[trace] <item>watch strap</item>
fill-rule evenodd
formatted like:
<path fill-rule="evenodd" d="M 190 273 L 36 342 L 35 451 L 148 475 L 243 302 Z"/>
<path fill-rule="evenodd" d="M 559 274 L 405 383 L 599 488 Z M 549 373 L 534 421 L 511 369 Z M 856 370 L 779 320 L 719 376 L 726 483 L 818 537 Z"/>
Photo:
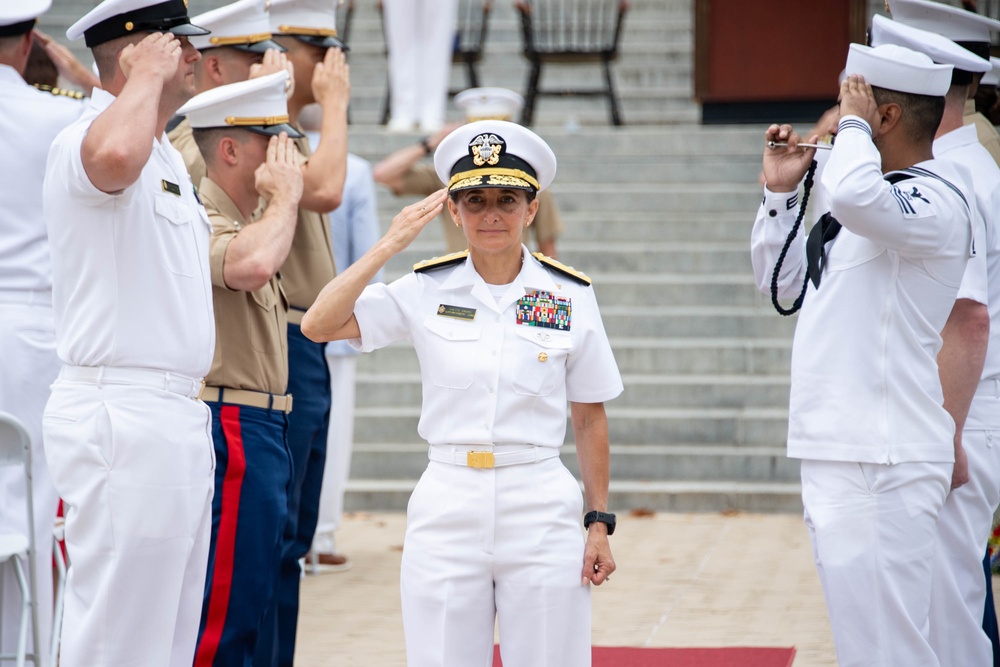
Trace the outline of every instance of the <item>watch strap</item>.
<path fill-rule="evenodd" d="M 587 528 L 594 522 L 598 522 L 606 524 L 608 528 L 608 536 L 612 535 L 616 526 L 616 515 L 612 513 L 608 513 L 597 511 L 590 511 L 584 515 L 584 527 Z"/>

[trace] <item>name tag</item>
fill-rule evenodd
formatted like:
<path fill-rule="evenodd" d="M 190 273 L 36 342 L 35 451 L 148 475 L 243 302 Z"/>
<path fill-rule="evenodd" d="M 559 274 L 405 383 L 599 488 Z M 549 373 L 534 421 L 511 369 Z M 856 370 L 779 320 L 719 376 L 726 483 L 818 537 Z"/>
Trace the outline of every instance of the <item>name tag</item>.
<path fill-rule="evenodd" d="M 443 304 L 438 306 L 437 314 L 441 316 L 464 320 L 474 320 L 476 312 L 476 309 Z"/>
<path fill-rule="evenodd" d="M 179 185 L 165 180 L 161 180 L 162 189 L 166 192 L 173 194 L 179 197 L 181 196 L 181 191 Z"/>

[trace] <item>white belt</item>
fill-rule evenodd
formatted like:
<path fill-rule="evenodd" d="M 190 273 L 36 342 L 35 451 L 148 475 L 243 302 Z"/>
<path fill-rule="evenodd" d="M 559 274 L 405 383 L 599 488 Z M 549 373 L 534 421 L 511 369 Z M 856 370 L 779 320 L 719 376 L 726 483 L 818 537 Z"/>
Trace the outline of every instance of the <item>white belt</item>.
<path fill-rule="evenodd" d="M 40 305 L 51 306 L 52 302 L 52 297 L 51 290 L 20 290 L 0 289 L 0 303 L 15 304 Z"/>
<path fill-rule="evenodd" d="M 95 367 L 63 365 L 58 378 L 68 381 L 90 383 L 100 386 L 104 384 L 145 386 L 160 389 L 191 398 L 197 398 L 204 384 L 202 380 L 166 371 L 150 369 L 106 366 Z"/>
<path fill-rule="evenodd" d="M 474 468 L 491 468 L 530 463 L 541 461 L 559 456 L 559 449 L 554 447 L 546 447 L 527 445 L 522 449 L 511 451 L 497 452 L 482 450 L 469 449 L 465 446 L 439 445 L 429 445 L 428 456 L 430 460 L 449 464 Z"/>
<path fill-rule="evenodd" d="M 979 381 L 980 382 L 974 395 L 983 397 L 1000 398 L 1000 378 L 990 378 Z"/>

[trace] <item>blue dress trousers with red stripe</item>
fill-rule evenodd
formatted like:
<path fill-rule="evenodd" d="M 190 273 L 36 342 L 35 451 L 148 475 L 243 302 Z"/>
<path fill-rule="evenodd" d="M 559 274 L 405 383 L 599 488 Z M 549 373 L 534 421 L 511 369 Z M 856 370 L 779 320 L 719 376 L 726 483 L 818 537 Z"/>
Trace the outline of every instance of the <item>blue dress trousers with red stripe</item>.
<path fill-rule="evenodd" d="M 288 418 L 282 411 L 208 402 L 212 414 L 213 441 L 217 458 L 213 504 L 211 544 L 199 636 L 194 667 L 246 667 L 252 663 L 262 623 L 274 595 L 281 551 L 281 535 L 287 519 L 288 497 L 292 469 L 286 438 Z"/>

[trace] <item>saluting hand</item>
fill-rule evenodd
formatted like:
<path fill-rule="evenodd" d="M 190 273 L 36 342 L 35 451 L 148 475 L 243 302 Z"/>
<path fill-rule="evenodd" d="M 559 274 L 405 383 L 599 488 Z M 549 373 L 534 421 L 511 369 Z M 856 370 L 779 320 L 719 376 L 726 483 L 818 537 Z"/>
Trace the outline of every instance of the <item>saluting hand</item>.
<path fill-rule="evenodd" d="M 345 54 L 339 48 L 328 48 L 323 61 L 316 64 L 311 82 L 314 99 L 325 109 L 330 105 L 341 105 L 346 108 L 350 95 L 350 89 L 349 66 L 346 62 Z"/>
<path fill-rule="evenodd" d="M 163 83 L 171 80 L 176 74 L 181 61 L 182 49 L 181 43 L 172 33 L 166 32 L 162 33 L 152 32 L 138 43 L 127 45 L 122 51 L 119 57 L 119 64 L 126 79 L 130 79 L 134 76 L 141 79 L 152 78 L 159 78 Z"/>
<path fill-rule="evenodd" d="M 441 189 L 418 202 L 404 208 L 393 219 L 389 229 L 383 238 L 382 243 L 387 244 L 394 254 L 404 250 L 417 236 L 424 227 L 441 212 L 448 195 L 446 189 Z"/>
<path fill-rule="evenodd" d="M 867 83 L 861 75 L 853 74 L 844 79 L 841 86 L 840 97 L 840 116 L 855 115 L 866 121 L 871 128 L 873 135 L 877 135 L 881 120 L 878 110 L 878 105 L 875 100 L 871 85 Z"/>
<path fill-rule="evenodd" d="M 763 160 L 763 173 L 768 189 L 773 192 L 791 192 L 795 190 L 807 171 L 815 154 L 815 148 L 798 148 L 798 144 L 803 139 L 787 124 L 780 125 L 772 124 L 765 133 L 765 146 Z M 766 142 L 787 142 L 787 146 L 768 148 Z M 807 143 L 814 143 L 819 139 L 817 135 L 810 138 Z"/>
<path fill-rule="evenodd" d="M 266 160 L 255 170 L 255 187 L 258 193 L 269 204 L 274 197 L 283 197 L 297 206 L 302 194 L 303 184 L 302 172 L 298 162 L 298 153 L 293 140 L 283 131 L 280 135 L 271 137 L 268 146 Z"/>
<path fill-rule="evenodd" d="M 294 67 L 292 62 L 288 59 L 286 54 L 275 49 L 267 49 L 262 59 L 262 62 L 251 65 L 250 69 L 249 78 L 252 79 L 269 75 L 284 70 L 288 72 L 289 76 L 286 91 L 286 97 L 290 100 L 294 92 Z"/>
<path fill-rule="evenodd" d="M 611 551 L 607 533 L 607 525 L 596 521 L 589 527 L 584 556 L 584 563 L 582 575 L 582 584 L 590 583 L 599 586 L 609 579 L 610 575 L 617 569 Z"/>

